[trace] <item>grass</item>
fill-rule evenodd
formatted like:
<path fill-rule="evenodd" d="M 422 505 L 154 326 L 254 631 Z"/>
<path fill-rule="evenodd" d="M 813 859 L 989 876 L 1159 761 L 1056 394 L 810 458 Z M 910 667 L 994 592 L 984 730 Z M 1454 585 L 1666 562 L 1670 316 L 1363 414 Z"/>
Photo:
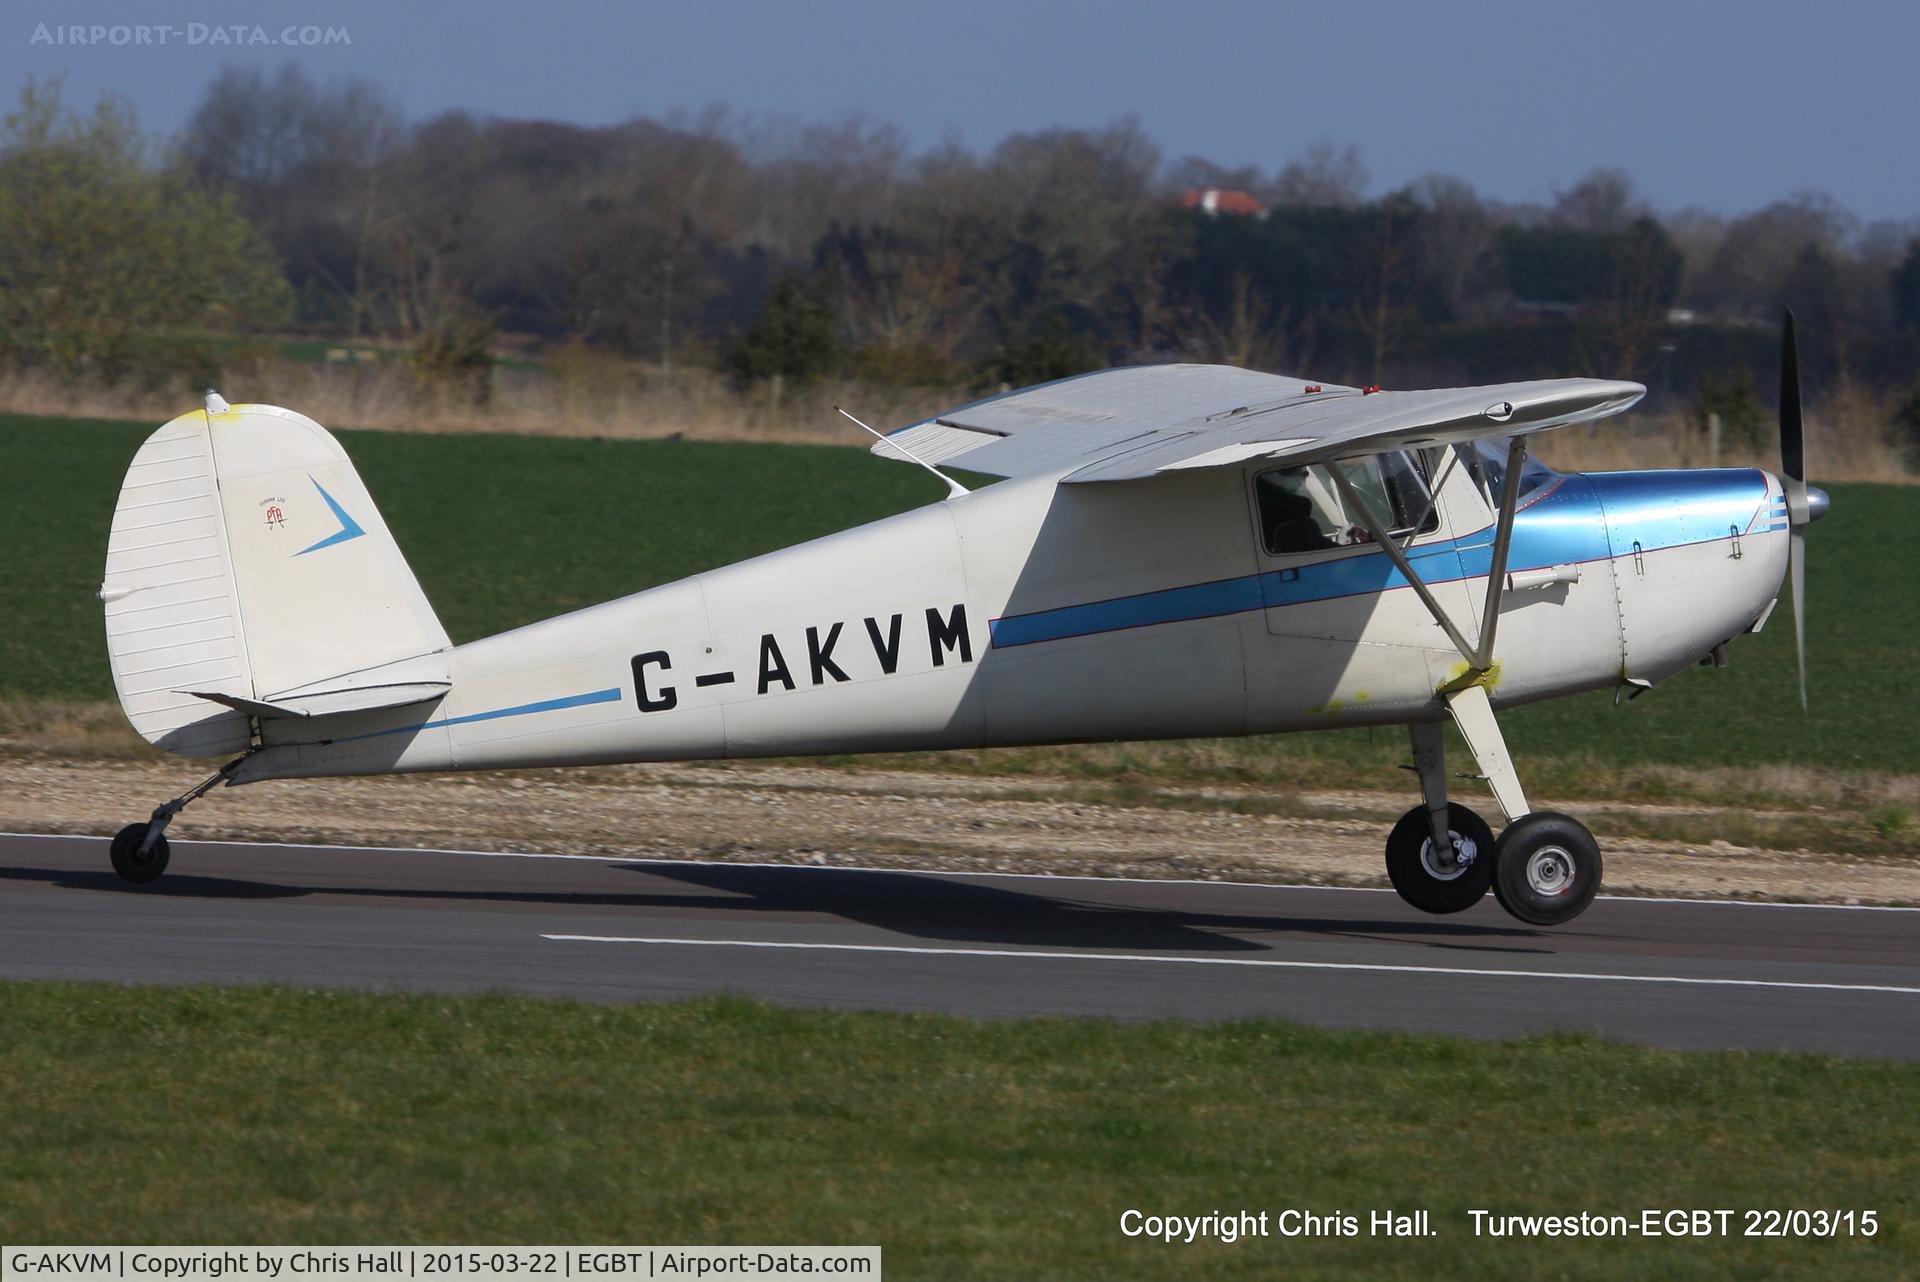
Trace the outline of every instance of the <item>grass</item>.
<path fill-rule="evenodd" d="M 145 989 L 104 985 L 0 984 L 0 1241 L 880 1243 L 894 1278 L 1331 1277 L 1893 1277 L 1920 1267 L 1920 1067 L 1804 1056 L 1665 1052 L 1564 1035 L 1493 1044 L 1415 1035 L 1311 1030 L 1266 1020 L 1213 1025 L 1054 1020 L 985 1023 L 933 1016 L 791 1011 L 732 999 L 614 1008 L 508 996 L 471 999 L 238 988 Z M 1473 1238 L 1467 1208 L 1516 1213 L 1815 1206 L 1879 1212 L 1875 1238 L 1555 1241 Z M 1430 1209 L 1437 1238 L 1411 1242 L 1370 1236 L 1171 1246 L 1123 1238 L 1117 1220 L 1126 1208 L 1185 1213 L 1294 1207 L 1316 1212 Z"/>
<path fill-rule="evenodd" d="M 613 441 L 344 431 L 344 441 L 452 636 L 465 641 L 902 510 L 938 497 L 938 485 L 921 473 L 850 448 L 695 441 Z M 1732 669 L 1688 673 L 1617 709 L 1604 693 L 1520 709 L 1504 718 L 1511 747 L 1525 759 L 1528 781 L 1547 793 L 1686 800 L 1701 789 L 1699 770 L 1722 771 L 1719 793 L 1762 765 L 1800 770 L 1758 796 L 1791 801 L 1809 779 L 1912 774 L 1920 695 L 1913 638 L 1920 633 L 1920 601 L 1888 536 L 1920 521 L 1920 488 L 1836 484 L 1834 510 L 1810 537 L 1812 714 L 1797 709 L 1791 628 L 1784 607 L 1763 635 L 1735 643 Z M 0 616 L 16 622 L 0 636 L 0 700 L 93 702 L 112 698 L 95 591 L 112 507 L 125 464 L 152 425 L 0 415 L 0 473 L 14 481 L 0 517 L 6 572 L 0 579 Z M 1407 750 L 1399 731 L 1354 731 L 1211 743 L 937 756 L 939 766 L 1126 777 L 1200 777 L 1280 783 L 1369 778 L 1390 787 Z M 1875 795 L 1877 823 L 1905 832 L 1910 817 Z"/>

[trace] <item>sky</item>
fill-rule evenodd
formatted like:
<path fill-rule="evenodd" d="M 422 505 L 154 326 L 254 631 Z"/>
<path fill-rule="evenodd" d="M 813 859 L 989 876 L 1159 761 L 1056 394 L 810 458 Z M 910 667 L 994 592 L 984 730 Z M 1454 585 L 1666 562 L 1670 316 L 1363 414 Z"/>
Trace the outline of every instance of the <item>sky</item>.
<path fill-rule="evenodd" d="M 1276 169 L 1317 141 L 1357 145 L 1379 194 L 1431 171 L 1456 175 L 1502 201 L 1547 201 L 1597 165 L 1624 168 L 1656 207 L 1740 213 L 1810 188 L 1825 191 L 1866 219 L 1920 219 L 1920 143 L 1915 140 L 1914 51 L 1920 47 L 1920 6 L 1903 0 L 1557 3 L 1552 0 L 1327 0 L 1311 5 L 1255 0 L 1192 0 L 1162 5 L 1070 0 L 688 0 L 594 5 L 565 0 L 466 0 L 461 5 L 400 0 L 11 0 L 0 19 L 0 89 L 9 104 L 29 77 L 64 76 L 69 101 L 86 105 L 107 89 L 129 97 L 150 131 L 180 128 L 206 80 L 227 64 L 273 68 L 293 59 L 317 79 L 357 75 L 380 85 L 414 119 L 448 109 L 596 124 L 715 105 L 823 121 L 858 113 L 899 126 L 919 148 L 951 138 L 984 150 L 1012 131 L 1103 125 L 1130 113 L 1167 154 Z M 288 25 L 346 33 L 331 44 L 278 44 Z M 221 42 L 213 32 L 235 23 L 275 44 Z M 75 44 L 67 28 L 103 28 Z"/>

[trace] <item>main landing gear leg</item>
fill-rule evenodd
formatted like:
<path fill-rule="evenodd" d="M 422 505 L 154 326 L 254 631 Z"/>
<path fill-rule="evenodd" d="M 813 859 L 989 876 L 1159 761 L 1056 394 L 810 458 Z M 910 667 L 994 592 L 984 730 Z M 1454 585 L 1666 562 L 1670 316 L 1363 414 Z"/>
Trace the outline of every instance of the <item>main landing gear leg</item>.
<path fill-rule="evenodd" d="M 1530 811 L 1483 686 L 1469 685 L 1447 696 L 1447 707 L 1509 822 L 1494 848 L 1492 886 L 1499 903 L 1514 917 L 1533 925 L 1559 925 L 1585 911 L 1599 887 L 1603 873 L 1602 855 L 1591 833 L 1574 818 L 1550 811 Z"/>
<path fill-rule="evenodd" d="M 1443 726 L 1439 722 L 1410 725 L 1415 766 L 1421 780 L 1424 802 L 1405 813 L 1389 835 L 1386 850 L 1387 873 L 1395 889 L 1408 904 L 1430 913 L 1457 913 L 1475 905 L 1488 890 L 1493 873 L 1494 838 L 1486 823 L 1467 806 L 1447 801 Z"/>
<path fill-rule="evenodd" d="M 155 808 L 149 820 L 128 825 L 112 839 L 110 854 L 113 869 L 123 880 L 136 885 L 151 883 L 165 871 L 170 858 L 170 846 L 165 833 L 173 818 L 191 802 L 215 787 L 231 781 L 247 757 L 241 756 L 179 796 Z"/>
<path fill-rule="evenodd" d="M 1447 696 L 1446 701 L 1448 709 L 1493 792 L 1496 801 L 1509 823 L 1527 814 L 1528 805 L 1484 688 L 1479 685 L 1469 685 Z"/>

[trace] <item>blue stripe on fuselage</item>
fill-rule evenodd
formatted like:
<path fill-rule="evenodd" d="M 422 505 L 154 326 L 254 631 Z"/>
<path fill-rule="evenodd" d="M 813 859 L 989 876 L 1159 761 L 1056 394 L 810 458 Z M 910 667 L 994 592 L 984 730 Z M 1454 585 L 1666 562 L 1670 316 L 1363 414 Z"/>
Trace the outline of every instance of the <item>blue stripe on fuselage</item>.
<path fill-rule="evenodd" d="M 546 712 L 581 706 L 618 701 L 624 696 L 618 687 L 460 716 L 450 717 L 345 737 L 335 741 L 343 743 L 379 737 L 413 733 L 423 730 Z"/>
<path fill-rule="evenodd" d="M 1637 541 L 1643 552 L 1730 537 L 1731 527 L 1744 528 L 1767 493 L 1766 477 L 1755 469 L 1572 474 L 1516 514 L 1510 571 L 1608 559 L 1617 545 L 1623 554 Z M 993 646 L 1005 648 L 1164 623 L 1183 622 L 1403 588 L 1407 582 L 1383 551 L 1295 567 L 1004 617 L 989 623 Z M 1428 584 L 1486 576 L 1492 566 L 1493 526 L 1460 537 L 1410 549 L 1409 558 Z"/>

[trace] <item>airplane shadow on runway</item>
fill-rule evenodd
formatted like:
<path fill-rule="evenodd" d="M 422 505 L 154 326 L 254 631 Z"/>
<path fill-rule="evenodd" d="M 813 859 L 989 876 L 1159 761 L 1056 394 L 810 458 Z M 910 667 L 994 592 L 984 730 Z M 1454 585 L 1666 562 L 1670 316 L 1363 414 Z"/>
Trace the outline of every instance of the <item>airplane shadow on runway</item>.
<path fill-rule="evenodd" d="M 1271 945 L 1252 935 L 1323 935 L 1517 952 L 1548 952 L 1552 949 L 1513 946 L 1545 935 L 1519 924 L 1491 925 L 1433 918 L 1319 917 L 1223 912 L 1170 905 L 1120 904 L 1065 894 L 1019 891 L 950 877 L 882 870 L 750 866 L 719 863 L 680 863 L 662 865 L 615 865 L 620 871 L 641 872 L 750 898 L 746 904 L 732 896 L 723 903 L 783 912 L 822 912 L 917 937 L 975 944 L 1055 945 L 1119 951 L 1194 950 L 1265 952 Z M 1191 883 L 1167 882 L 1166 894 L 1191 890 Z M 1131 890 L 1154 889 L 1131 883 Z"/>
<path fill-rule="evenodd" d="M 588 933 L 673 933 L 682 927 L 665 919 L 827 915 L 920 939 L 984 946 L 1064 947 L 1125 952 L 1182 951 L 1261 953 L 1269 950 L 1268 936 L 1344 938 L 1421 944 L 1428 947 L 1478 952 L 1551 953 L 1548 934 L 1521 925 L 1407 916 L 1324 916 L 1223 912 L 1166 903 L 1124 904 L 1054 892 L 1016 890 L 954 878 L 899 871 L 757 866 L 719 863 L 610 863 L 589 865 L 593 870 L 645 876 L 708 892 L 530 888 L 523 885 L 463 888 L 400 882 L 420 870 L 396 859 L 396 880 L 386 885 L 299 884 L 172 872 L 148 888 L 130 888 L 109 871 L 0 867 L 0 881 L 39 881 L 65 889 L 166 898 L 265 900 L 315 896 L 449 905 L 503 905 L 532 910 L 633 909 L 634 915 L 583 914 L 581 928 Z M 1169 882 L 1164 896 L 1192 895 L 1192 884 Z M 1158 892 L 1135 884 L 1128 893 Z"/>

